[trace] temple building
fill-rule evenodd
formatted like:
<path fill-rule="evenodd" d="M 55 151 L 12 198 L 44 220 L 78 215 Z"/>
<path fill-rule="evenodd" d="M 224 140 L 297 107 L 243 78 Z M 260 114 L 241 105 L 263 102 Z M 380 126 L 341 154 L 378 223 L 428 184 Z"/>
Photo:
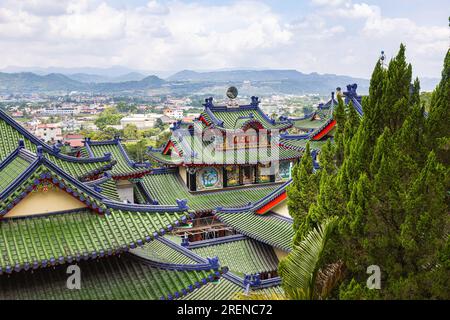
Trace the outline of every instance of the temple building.
<path fill-rule="evenodd" d="M 279 261 L 289 253 L 294 233 L 286 202 L 286 188 L 291 182 L 290 169 L 301 157 L 309 140 L 315 155 L 320 149 L 320 143 L 332 134 L 327 125 L 333 121 L 334 99 L 317 109 L 327 111 L 308 120 L 322 122 L 316 127 L 306 128 L 300 119 L 271 119 L 259 108 L 259 98 L 253 97 L 249 105 L 236 105 L 234 101 L 225 106 L 215 106 L 212 99 L 206 99 L 203 113 L 192 123 L 178 122 L 172 129 L 172 136 L 162 149 L 147 151 L 153 162 L 138 163 L 131 160 L 119 138 L 108 141 L 86 140 L 77 157 L 63 154 L 57 146 L 50 146 L 25 130 L 15 121 L 0 109 L 0 299 L 233 299 L 237 293 L 255 291 L 263 293 L 282 292 L 281 280 L 277 272 Z M 80 288 L 68 287 L 69 266 L 77 265 L 82 271 Z M 355 86 L 350 86 L 345 99 L 360 101 Z M 287 132 L 296 125 L 306 130 L 302 135 L 292 135 Z M 321 162 L 314 162 L 317 169 Z"/>

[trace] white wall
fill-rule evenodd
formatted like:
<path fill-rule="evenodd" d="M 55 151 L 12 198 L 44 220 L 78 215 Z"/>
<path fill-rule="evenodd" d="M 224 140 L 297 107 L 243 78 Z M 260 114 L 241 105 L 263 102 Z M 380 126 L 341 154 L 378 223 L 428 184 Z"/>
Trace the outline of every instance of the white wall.
<path fill-rule="evenodd" d="M 134 200 L 134 184 L 130 182 L 127 180 L 119 180 L 116 182 L 118 194 L 121 201 L 127 200 L 131 202 L 131 203 L 135 203 Z"/>

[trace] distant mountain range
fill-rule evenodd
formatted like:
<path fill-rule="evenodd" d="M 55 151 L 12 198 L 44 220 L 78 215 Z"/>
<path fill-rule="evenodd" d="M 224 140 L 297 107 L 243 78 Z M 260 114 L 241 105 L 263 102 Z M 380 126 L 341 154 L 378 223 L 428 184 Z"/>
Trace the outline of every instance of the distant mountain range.
<path fill-rule="evenodd" d="M 142 90 L 161 87 L 166 81 L 155 76 L 139 77 L 141 80 L 119 81 L 117 77 L 114 82 L 95 82 L 94 79 L 98 80 L 100 76 L 96 77 L 92 75 L 80 74 L 68 76 L 54 73 L 46 75 L 39 75 L 29 72 L 24 72 L 20 73 L 0 73 L 0 93 L 43 93 L 66 92 L 76 91 L 85 92 L 93 92 L 118 93 L 128 91 L 132 92 Z M 129 79 L 136 78 L 135 74 L 123 76 L 123 79 Z"/>
<path fill-rule="evenodd" d="M 81 68 L 73 69 L 49 68 L 36 70 L 36 72 L 22 72 L 14 73 L 0 72 L 0 93 L 49 93 L 79 91 L 88 92 L 122 94 L 147 94 L 151 91 L 162 92 L 177 95 L 190 94 L 209 95 L 223 95 L 227 87 L 231 85 L 237 86 L 242 95 L 301 94 L 313 93 L 328 94 L 340 86 L 344 91 L 347 84 L 358 83 L 358 93 L 367 94 L 369 85 L 369 80 L 365 79 L 333 74 L 321 74 L 315 73 L 305 74 L 295 70 L 241 70 L 200 72 L 185 70 L 176 73 L 164 79 L 154 75 L 147 76 L 143 73 L 122 67 L 114 67 L 107 69 Z M 421 86 L 424 91 L 432 90 L 437 83 L 439 79 L 424 78 Z M 64 72 L 41 74 L 42 70 L 56 69 Z M 6 70 L 17 70 L 13 66 Z"/>

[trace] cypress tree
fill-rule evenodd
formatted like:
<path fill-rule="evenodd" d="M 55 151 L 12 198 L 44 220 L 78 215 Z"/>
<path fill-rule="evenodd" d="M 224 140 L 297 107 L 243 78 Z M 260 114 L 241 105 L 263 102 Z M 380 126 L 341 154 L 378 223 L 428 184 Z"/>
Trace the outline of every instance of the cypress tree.
<path fill-rule="evenodd" d="M 432 95 L 428 117 L 426 122 L 427 130 L 427 143 L 435 152 L 439 160 L 445 164 L 450 166 L 450 157 L 449 153 L 450 145 L 450 125 L 449 127 L 450 119 L 450 48 L 447 52 L 444 63 L 444 67 L 442 73 L 442 78 Z"/>
<path fill-rule="evenodd" d="M 344 149 L 345 131 L 347 119 L 345 111 L 344 102 L 342 98 L 338 95 L 338 105 L 334 112 L 334 119 L 336 120 L 337 126 L 335 134 L 335 146 L 336 150 L 335 152 L 336 162 L 339 167 L 342 163 L 343 162 L 345 150 Z"/>
<path fill-rule="evenodd" d="M 294 221 L 293 222 L 293 227 L 295 231 L 298 230 L 303 220 L 307 215 L 310 207 L 316 200 L 318 188 L 317 178 L 313 173 L 313 160 L 311 154 L 309 142 L 299 164 L 296 164 L 293 169 L 293 182 L 287 187 L 288 203 L 289 212 Z"/>

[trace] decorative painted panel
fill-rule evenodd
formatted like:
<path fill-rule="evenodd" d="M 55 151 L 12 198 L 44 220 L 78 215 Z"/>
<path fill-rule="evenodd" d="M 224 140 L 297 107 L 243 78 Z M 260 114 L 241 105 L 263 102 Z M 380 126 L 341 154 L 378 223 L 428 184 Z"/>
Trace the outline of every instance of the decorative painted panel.
<path fill-rule="evenodd" d="M 221 173 L 218 169 L 211 167 L 207 167 L 198 171 L 197 176 L 197 190 L 211 189 L 222 188 L 223 184 L 223 178 Z"/>
<path fill-rule="evenodd" d="M 281 179 L 286 180 L 290 179 L 292 175 L 292 171 L 293 163 L 291 162 L 280 162 L 279 167 L 279 174 L 281 178 Z"/>
<path fill-rule="evenodd" d="M 239 180 L 240 172 L 239 167 L 237 166 L 228 166 L 225 168 L 227 175 L 226 174 L 227 180 L 227 186 L 229 187 L 236 186 L 240 184 L 240 178 Z"/>

